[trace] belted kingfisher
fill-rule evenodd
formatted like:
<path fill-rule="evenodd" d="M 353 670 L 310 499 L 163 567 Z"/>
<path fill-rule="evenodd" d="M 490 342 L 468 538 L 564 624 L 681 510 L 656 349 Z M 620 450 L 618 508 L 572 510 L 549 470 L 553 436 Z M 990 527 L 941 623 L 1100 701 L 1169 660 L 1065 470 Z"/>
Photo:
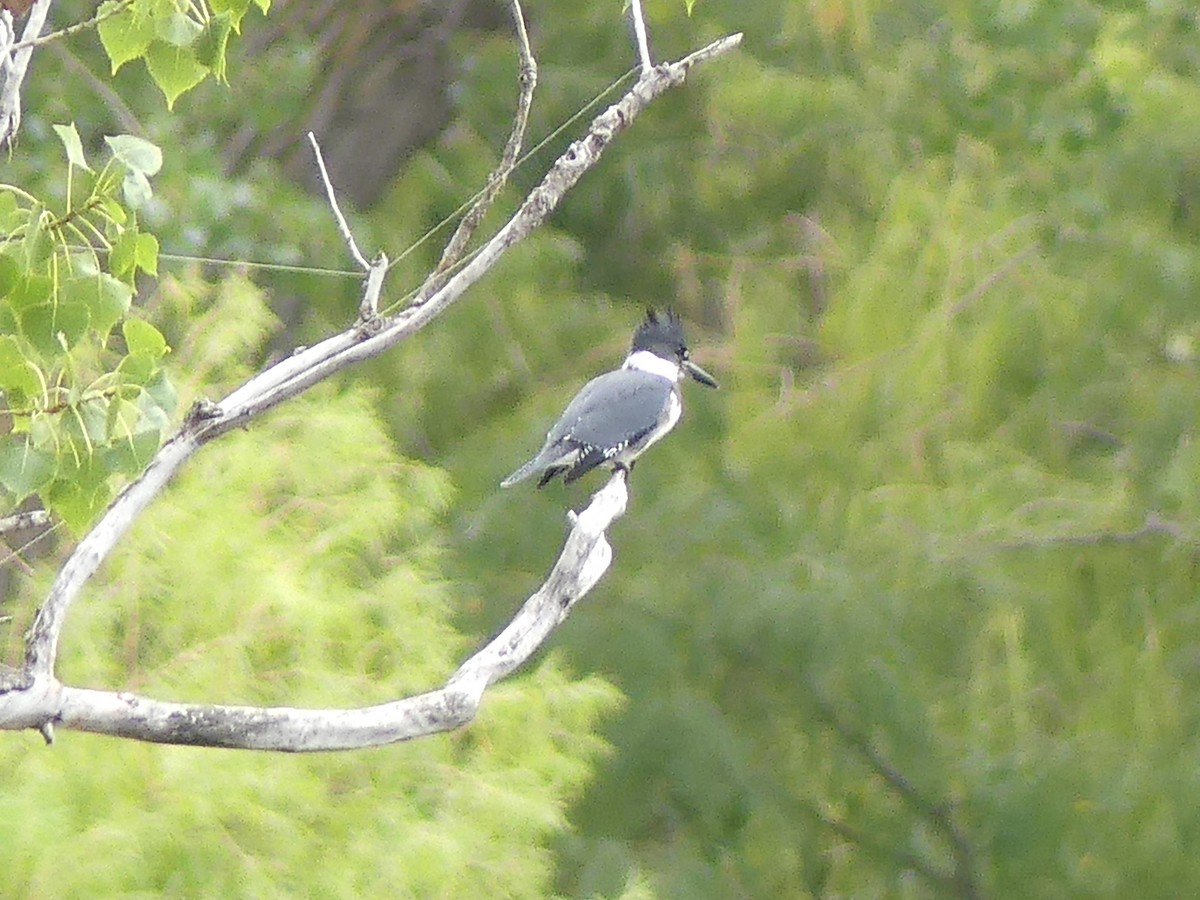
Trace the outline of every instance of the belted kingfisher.
<path fill-rule="evenodd" d="M 540 473 L 539 489 L 561 473 L 566 485 L 602 464 L 629 471 L 638 457 L 676 425 L 682 412 L 679 384 L 686 374 L 712 389 L 718 386 L 714 378 L 690 360 L 680 320 L 672 311 L 661 314 L 652 309 L 634 334 L 630 351 L 622 367 L 591 380 L 578 393 L 549 432 L 539 453 L 500 483 L 505 488 Z"/>

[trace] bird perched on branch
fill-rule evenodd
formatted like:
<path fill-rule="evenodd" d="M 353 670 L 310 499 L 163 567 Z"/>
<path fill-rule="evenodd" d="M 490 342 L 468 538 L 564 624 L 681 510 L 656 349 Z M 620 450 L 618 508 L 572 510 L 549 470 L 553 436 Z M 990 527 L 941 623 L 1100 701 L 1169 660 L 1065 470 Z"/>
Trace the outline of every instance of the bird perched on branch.
<path fill-rule="evenodd" d="M 658 313 L 652 308 L 634 333 L 630 352 L 621 368 L 594 378 L 581 389 L 549 432 L 539 453 L 500 483 L 505 488 L 539 473 L 539 489 L 561 473 L 564 483 L 570 483 L 600 465 L 631 470 L 637 458 L 676 425 L 683 409 L 679 384 L 686 375 L 711 388 L 719 386 L 712 376 L 690 360 L 681 322 L 673 312 Z"/>

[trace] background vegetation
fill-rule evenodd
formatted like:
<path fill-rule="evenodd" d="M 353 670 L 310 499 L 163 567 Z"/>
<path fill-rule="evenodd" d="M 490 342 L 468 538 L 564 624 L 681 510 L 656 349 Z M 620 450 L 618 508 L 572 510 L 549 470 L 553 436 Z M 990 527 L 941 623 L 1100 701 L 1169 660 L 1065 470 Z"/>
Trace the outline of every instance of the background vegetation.
<path fill-rule="evenodd" d="M 66 679 L 181 699 L 357 705 L 436 684 L 536 586 L 558 548 L 565 510 L 589 490 L 497 490 L 577 385 L 619 358 L 644 304 L 672 305 L 688 319 L 696 358 L 723 382 L 719 394 L 692 391 L 681 427 L 638 467 L 630 513 L 614 529 L 615 566 L 532 668 L 489 696 L 478 721 L 459 734 L 366 753 L 298 758 L 142 746 L 68 733 L 49 751 L 34 734 L 0 740 L 0 885 L 12 896 L 138 894 L 303 896 L 1016 897 L 1179 897 L 1200 889 L 1200 748 L 1198 570 L 1197 342 L 1200 338 L 1200 15 L 1191 3 L 810 0 L 770 3 L 701 0 L 688 18 L 679 4 L 650 4 L 656 56 L 670 58 L 729 31 L 745 31 L 744 47 L 653 108 L 569 197 L 560 214 L 433 327 L 389 356 L 205 451 L 104 570 L 68 624 L 62 666 Z M 233 38 L 227 88 L 208 80 L 167 109 L 137 62 L 110 79 L 95 35 L 72 39 L 70 53 L 118 90 L 164 158 L 140 222 L 166 252 L 344 267 L 343 250 L 321 202 L 291 184 L 270 157 L 225 170 L 221 152 L 239 129 L 287 122 L 316 76 L 302 29 L 244 58 Z M 136 273 L 132 316 L 154 323 L 174 349 L 161 361 L 182 401 L 222 391 L 273 354 L 354 316 L 355 282 L 162 260 L 155 280 Z M 503 31 L 462 29 L 449 40 L 455 75 L 451 124 L 411 157 L 361 223 L 360 243 L 397 255 L 479 186 L 503 142 L 515 93 L 513 47 Z M 526 6 L 542 74 L 530 133 L 548 135 L 632 63 L 617 4 L 531 3 Z M 89 153 L 127 126 L 64 55 L 35 55 L 22 137 L 2 179 L 41 196 L 61 191 L 66 162 L 52 123 L 75 121 Z M 70 535 L 60 531 L 55 551 L 18 568 L 0 639 L 10 654 Z M 425 244 L 392 273 L 392 296 L 418 281 L 437 250 Z M 570 128 L 518 171 L 510 202 L 575 131 Z M 271 20 L 248 13 L 245 41 Z"/>

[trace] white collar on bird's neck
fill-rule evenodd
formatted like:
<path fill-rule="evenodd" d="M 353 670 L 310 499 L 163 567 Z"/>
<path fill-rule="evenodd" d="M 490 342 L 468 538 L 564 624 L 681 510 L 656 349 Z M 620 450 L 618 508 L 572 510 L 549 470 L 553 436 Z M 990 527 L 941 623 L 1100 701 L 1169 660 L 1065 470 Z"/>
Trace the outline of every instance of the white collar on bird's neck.
<path fill-rule="evenodd" d="M 661 377 L 677 384 L 683 378 L 683 369 L 678 363 L 661 357 L 647 350 L 640 350 L 632 353 L 627 357 L 622 367 L 624 369 L 634 369 Z"/>

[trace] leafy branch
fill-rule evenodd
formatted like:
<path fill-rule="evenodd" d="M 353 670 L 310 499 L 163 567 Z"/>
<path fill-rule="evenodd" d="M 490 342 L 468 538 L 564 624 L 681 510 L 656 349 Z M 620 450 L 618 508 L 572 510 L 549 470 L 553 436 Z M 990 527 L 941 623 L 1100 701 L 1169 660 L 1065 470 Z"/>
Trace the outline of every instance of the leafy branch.
<path fill-rule="evenodd" d="M 99 172 L 93 172 L 73 124 L 54 126 L 66 152 L 66 210 L 56 216 L 41 199 L 12 186 L 0 186 L 0 339 L 0 387 L 5 411 L 13 418 L 10 432 L 0 437 L 0 496 L 11 509 L 37 494 L 51 513 L 82 530 L 112 498 L 111 476 L 135 476 L 158 447 L 175 408 L 175 393 L 160 362 L 170 349 L 156 328 L 133 312 L 132 301 L 138 273 L 156 274 L 158 240 L 138 228 L 137 210 L 150 197 L 150 180 L 162 163 L 158 147 L 127 134 L 106 138 L 111 155 Z M 82 202 L 73 203 L 75 175 L 92 179 Z"/>

